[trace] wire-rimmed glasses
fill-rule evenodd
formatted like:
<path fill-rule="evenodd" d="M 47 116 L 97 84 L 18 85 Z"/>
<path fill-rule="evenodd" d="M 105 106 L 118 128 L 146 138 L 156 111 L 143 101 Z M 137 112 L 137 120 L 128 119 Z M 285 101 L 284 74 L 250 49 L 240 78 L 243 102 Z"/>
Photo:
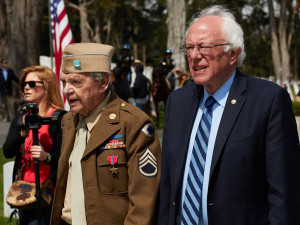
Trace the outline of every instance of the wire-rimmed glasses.
<path fill-rule="evenodd" d="M 230 45 L 230 43 L 217 44 L 207 43 L 203 43 L 198 45 L 189 44 L 183 45 L 180 49 L 185 55 L 189 55 L 193 52 L 194 48 L 196 48 L 199 54 L 209 54 L 211 53 L 213 48 L 216 47 L 221 46 Z"/>

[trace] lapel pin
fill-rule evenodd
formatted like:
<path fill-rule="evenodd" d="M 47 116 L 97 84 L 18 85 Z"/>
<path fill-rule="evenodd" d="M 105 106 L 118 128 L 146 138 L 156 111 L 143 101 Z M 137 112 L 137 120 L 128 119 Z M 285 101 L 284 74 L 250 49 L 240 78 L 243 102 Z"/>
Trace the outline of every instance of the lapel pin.
<path fill-rule="evenodd" d="M 80 60 L 73 60 L 73 62 L 75 70 L 80 70 L 81 69 Z"/>
<path fill-rule="evenodd" d="M 231 104 L 236 104 L 236 100 L 234 98 L 232 101 L 231 99 Z"/>

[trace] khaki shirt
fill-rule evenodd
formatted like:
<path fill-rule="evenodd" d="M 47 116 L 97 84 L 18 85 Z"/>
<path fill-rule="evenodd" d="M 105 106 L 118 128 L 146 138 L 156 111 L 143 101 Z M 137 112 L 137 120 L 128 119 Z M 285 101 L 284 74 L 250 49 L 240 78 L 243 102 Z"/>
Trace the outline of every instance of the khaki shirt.
<path fill-rule="evenodd" d="M 101 115 L 103 109 L 107 103 L 111 95 L 111 91 L 110 90 L 108 94 L 102 103 L 92 111 L 90 115 L 84 118 L 83 116 L 79 115 L 79 121 L 83 119 L 85 119 L 87 126 L 87 131 L 88 129 L 87 136 L 87 142 L 88 142 L 92 130 L 95 125 L 99 119 Z M 71 169 L 69 169 L 66 192 L 64 203 L 64 207 L 62 210 L 62 219 L 67 222 L 67 223 L 72 224 L 71 203 Z M 78 181 L 78 185 L 83 185 L 82 182 L 82 178 L 83 177 L 79 176 L 78 177 L 74 177 L 72 178 Z M 74 147 L 78 141 L 78 126 L 80 121 L 77 126 L 76 137 Z M 82 195 L 85 193 L 77 193 Z M 78 207 L 82 207 L 82 205 L 78 205 Z"/>

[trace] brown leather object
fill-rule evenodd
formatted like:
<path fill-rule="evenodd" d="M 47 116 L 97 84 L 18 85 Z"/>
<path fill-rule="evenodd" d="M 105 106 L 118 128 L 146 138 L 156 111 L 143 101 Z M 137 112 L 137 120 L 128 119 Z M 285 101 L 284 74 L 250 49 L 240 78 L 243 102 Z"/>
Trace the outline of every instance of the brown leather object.
<path fill-rule="evenodd" d="M 6 200 L 7 204 L 11 206 L 12 208 L 25 209 L 32 208 L 36 207 L 36 202 L 37 200 L 35 196 L 36 190 L 36 184 L 20 180 L 16 180 L 18 181 L 13 182 L 12 186 L 11 186 L 6 198 Z M 50 180 L 46 180 L 45 182 L 41 183 L 40 187 L 41 197 L 41 207 L 45 207 L 50 205 L 53 198 L 52 188 L 52 184 Z"/>

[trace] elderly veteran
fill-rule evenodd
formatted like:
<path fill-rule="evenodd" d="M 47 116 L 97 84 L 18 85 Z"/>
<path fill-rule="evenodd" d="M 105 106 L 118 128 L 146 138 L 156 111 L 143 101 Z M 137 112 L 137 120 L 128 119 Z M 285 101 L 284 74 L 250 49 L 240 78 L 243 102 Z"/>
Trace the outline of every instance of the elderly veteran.
<path fill-rule="evenodd" d="M 80 225 L 139 224 L 155 224 L 157 199 L 160 179 L 160 170 L 161 150 L 158 137 L 151 120 L 146 114 L 136 107 L 120 99 L 110 88 L 110 74 L 111 58 L 114 50 L 112 46 L 94 43 L 78 43 L 67 46 L 64 50 L 61 79 L 64 89 L 64 93 L 70 106 L 70 112 L 65 115 L 62 122 L 63 141 L 58 168 L 57 183 L 50 225 L 67 224 Z"/>

